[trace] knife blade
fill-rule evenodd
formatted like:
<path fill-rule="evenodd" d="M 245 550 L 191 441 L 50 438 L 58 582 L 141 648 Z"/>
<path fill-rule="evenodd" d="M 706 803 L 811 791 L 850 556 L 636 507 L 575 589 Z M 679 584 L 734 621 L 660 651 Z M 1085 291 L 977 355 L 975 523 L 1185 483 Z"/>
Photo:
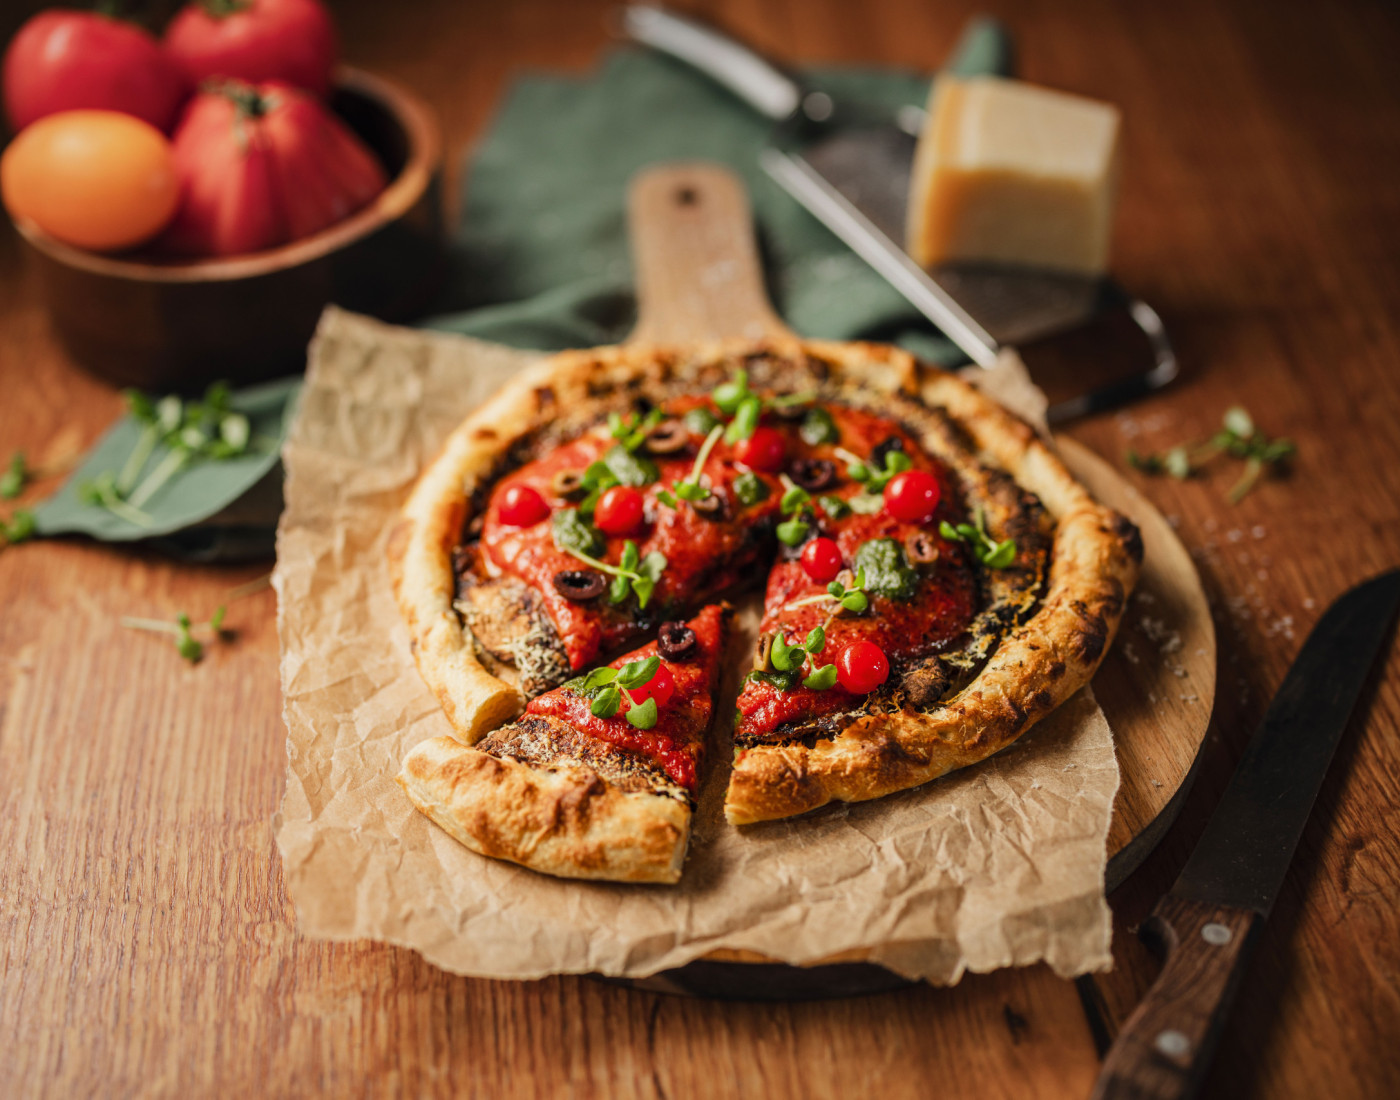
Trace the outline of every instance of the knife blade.
<path fill-rule="evenodd" d="M 1313 628 L 1247 746 L 1221 800 L 1175 885 L 1157 906 L 1145 929 L 1163 942 L 1169 951 L 1163 970 L 1110 1049 L 1093 1095 L 1098 1100 L 1194 1096 L 1209 1063 L 1229 1006 L 1264 919 L 1271 911 L 1331 760 L 1400 605 L 1400 568 L 1357 585 L 1334 602 Z"/>

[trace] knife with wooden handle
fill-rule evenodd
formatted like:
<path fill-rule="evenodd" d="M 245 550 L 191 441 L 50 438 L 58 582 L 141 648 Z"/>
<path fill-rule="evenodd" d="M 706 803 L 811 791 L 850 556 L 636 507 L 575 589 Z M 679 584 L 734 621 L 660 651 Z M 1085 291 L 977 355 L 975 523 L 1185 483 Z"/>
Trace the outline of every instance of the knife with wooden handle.
<path fill-rule="evenodd" d="M 1194 1096 L 1208 1067 L 1231 1002 L 1259 932 L 1272 907 L 1335 750 L 1377 655 L 1381 653 L 1400 602 L 1400 570 L 1392 570 L 1349 590 L 1329 607 L 1311 632 L 1249 743 L 1221 801 L 1176 883 L 1144 925 L 1144 934 L 1160 938 L 1167 951 L 1165 967 L 1110 1048 L 1092 1096 L 1097 1100 L 1162 1100 Z"/>

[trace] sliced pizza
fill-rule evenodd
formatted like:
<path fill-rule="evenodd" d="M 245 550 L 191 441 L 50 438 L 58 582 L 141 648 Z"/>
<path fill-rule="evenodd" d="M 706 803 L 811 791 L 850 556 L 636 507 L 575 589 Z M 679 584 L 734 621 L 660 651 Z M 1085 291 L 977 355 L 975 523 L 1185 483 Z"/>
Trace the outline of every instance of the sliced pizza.
<path fill-rule="evenodd" d="M 712 604 L 690 621 L 662 623 L 655 641 L 531 700 L 522 716 L 468 748 L 452 737 L 430 739 L 409 752 L 398 779 L 415 805 L 460 842 L 478 852 L 560 876 L 642 882 L 675 882 L 680 873 L 711 720 L 729 610 Z"/>
<path fill-rule="evenodd" d="M 909 788 L 999 751 L 1089 681 L 1113 636 L 1141 561 L 1141 542 L 1131 522 L 1093 501 L 1034 430 L 954 375 L 918 367 L 906 353 L 883 346 L 794 342 L 717 346 L 687 354 L 636 347 L 565 353 L 528 372 L 460 426 L 411 496 L 390 546 L 394 581 L 420 669 L 464 744 L 489 734 L 532 700 L 704 603 L 747 588 L 766 591 L 759 653 L 736 702 L 735 767 L 725 801 L 728 820 L 740 824 L 799 814 L 834 800 L 861 800 Z"/>

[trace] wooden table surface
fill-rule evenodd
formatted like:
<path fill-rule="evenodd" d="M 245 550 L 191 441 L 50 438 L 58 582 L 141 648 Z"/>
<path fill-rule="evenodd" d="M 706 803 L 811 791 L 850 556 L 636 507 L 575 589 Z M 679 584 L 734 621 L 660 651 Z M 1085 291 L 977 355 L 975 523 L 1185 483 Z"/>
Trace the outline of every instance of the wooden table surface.
<path fill-rule="evenodd" d="M 1231 475 L 1142 483 L 1194 551 L 1218 617 L 1221 689 L 1199 781 L 1178 823 L 1150 861 L 1114 895 L 1116 969 L 1079 988 L 1041 968 L 967 977 L 959 987 L 809 1004 L 719 1004 L 646 994 L 574 977 L 515 984 L 454 978 L 404 950 L 369 943 L 330 945 L 299 937 L 271 832 L 285 773 L 271 592 L 230 609 L 239 638 L 192 669 L 166 643 L 119 628 L 121 614 L 207 614 L 227 589 L 265 570 L 193 567 L 74 541 L 29 545 L 0 553 L 0 1092 L 33 1096 L 394 1094 L 638 1096 L 1086 1096 L 1099 1066 L 1095 1039 L 1126 1016 L 1155 969 L 1131 932 L 1176 875 L 1254 724 L 1320 609 L 1347 586 L 1400 560 L 1400 11 L 1380 3 L 1120 4 L 993 0 L 984 5 L 1018 33 L 1025 77 L 1121 103 L 1127 122 L 1127 155 L 1115 269 L 1166 317 L 1188 374 L 1170 393 L 1072 427 L 1071 434 L 1121 465 L 1126 445 L 1153 450 L 1211 433 L 1227 405 L 1245 403 L 1263 429 L 1298 441 L 1296 469 L 1232 508 L 1222 497 Z M 1400 649 L 1393 647 L 1341 749 L 1243 988 L 1206 1091 L 1209 1096 L 1393 1096 L 1400 1070 L 1400 862 L 1393 814 L 1400 799 Z M 584 71 L 607 45 L 604 1 L 386 5 L 359 0 L 338 5 L 347 59 L 412 85 L 439 111 L 454 159 L 485 127 L 511 73 L 528 66 Z M 8 228 L 0 239 L 0 450 L 55 456 L 90 441 L 118 412 L 119 397 L 75 368 L 54 344 Z M 786 61 L 933 65 L 974 8 L 962 0 L 800 4 L 722 0 L 696 9 Z"/>

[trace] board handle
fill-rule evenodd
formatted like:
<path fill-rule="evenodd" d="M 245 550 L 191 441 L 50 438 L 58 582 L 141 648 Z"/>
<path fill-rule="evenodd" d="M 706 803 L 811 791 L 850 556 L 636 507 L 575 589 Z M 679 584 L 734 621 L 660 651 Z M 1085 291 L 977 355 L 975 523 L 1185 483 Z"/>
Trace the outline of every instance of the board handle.
<path fill-rule="evenodd" d="M 1212 1057 L 1262 918 L 1253 911 L 1209 904 L 1169 894 L 1161 900 L 1143 930 L 1162 942 L 1168 953 L 1163 969 L 1108 1051 L 1092 1100 L 1183 1100 L 1196 1094 Z"/>
<path fill-rule="evenodd" d="M 735 338 L 792 338 L 792 334 L 772 310 L 765 291 L 746 193 L 742 181 L 728 169 L 707 162 L 666 164 L 635 175 L 629 189 L 629 227 L 637 285 L 638 321 L 630 339 L 631 343 L 688 344 Z"/>

